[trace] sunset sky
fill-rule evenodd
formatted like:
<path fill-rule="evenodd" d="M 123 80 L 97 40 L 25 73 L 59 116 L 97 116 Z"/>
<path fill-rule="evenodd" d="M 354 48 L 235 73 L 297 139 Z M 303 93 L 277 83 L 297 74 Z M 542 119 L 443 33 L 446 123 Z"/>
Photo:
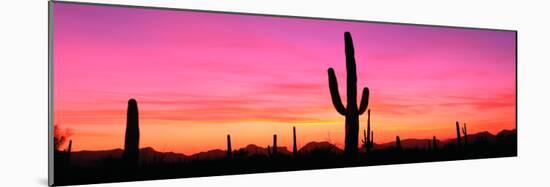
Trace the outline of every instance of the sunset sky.
<path fill-rule="evenodd" d="M 504 31 L 468 29 L 292 18 L 118 7 L 58 3 L 54 3 L 53 31 L 54 79 L 54 123 L 72 130 L 73 150 L 99 150 L 123 147 L 128 99 L 135 98 L 138 102 L 141 135 L 140 147 L 151 147 L 161 151 L 171 151 L 189 154 L 212 149 L 225 149 L 226 134 L 231 134 L 233 147 L 238 148 L 251 144 L 266 146 L 271 144 L 273 134 L 278 134 L 279 145 L 292 147 L 292 125 L 297 127 L 299 148 L 310 141 L 328 141 L 342 147 L 344 139 L 344 117 L 339 115 L 332 105 L 328 85 L 327 69 L 331 66 L 335 69 L 344 105 L 346 100 L 345 77 L 344 32 L 349 31 L 352 35 L 355 46 L 359 90 L 366 86 L 370 89 L 371 127 L 374 131 L 376 143 L 392 142 L 397 134 L 402 138 L 430 138 L 434 135 L 441 139 L 455 137 L 455 121 L 468 124 L 469 133 L 488 131 L 494 134 L 503 129 L 515 129 L 515 58 L 515 32 Z M 360 129 L 366 128 L 366 113 L 360 117 Z"/>

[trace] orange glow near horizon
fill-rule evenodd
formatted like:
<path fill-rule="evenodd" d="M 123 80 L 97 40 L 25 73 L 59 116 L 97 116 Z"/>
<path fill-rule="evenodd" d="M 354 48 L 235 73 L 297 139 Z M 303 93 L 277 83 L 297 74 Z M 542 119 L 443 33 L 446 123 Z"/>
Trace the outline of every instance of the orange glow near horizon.
<path fill-rule="evenodd" d="M 430 138 L 447 139 L 456 137 L 455 122 L 466 123 L 470 134 L 485 131 L 495 134 L 502 130 L 516 128 L 515 32 L 373 23 L 224 14 L 70 4 L 54 4 L 54 99 L 54 123 L 73 132 L 72 150 L 101 150 L 123 148 L 128 98 L 135 98 L 138 103 L 140 126 L 140 147 L 152 147 L 157 151 L 191 154 L 203 151 L 226 148 L 226 135 L 231 134 L 233 148 L 238 149 L 252 143 L 264 147 L 271 144 L 273 134 L 278 134 L 278 144 L 292 150 L 292 127 L 296 126 L 299 148 L 310 141 L 328 141 L 342 148 L 344 139 L 344 117 L 339 115 L 332 105 L 328 87 L 327 68 L 334 67 L 344 105 L 346 100 L 346 78 L 343 33 L 348 30 L 353 36 L 357 62 L 358 90 L 366 86 L 370 89 L 371 126 L 375 143 L 392 142 L 398 134 L 402 139 L 415 138 Z M 367 113 L 360 117 L 360 138 L 367 124 Z"/>

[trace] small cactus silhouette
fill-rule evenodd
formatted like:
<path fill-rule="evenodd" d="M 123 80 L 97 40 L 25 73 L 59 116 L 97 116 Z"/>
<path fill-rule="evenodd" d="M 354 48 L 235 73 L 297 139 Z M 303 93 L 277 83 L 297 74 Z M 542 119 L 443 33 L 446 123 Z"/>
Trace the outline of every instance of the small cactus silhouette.
<path fill-rule="evenodd" d="M 297 156 L 297 150 L 296 135 L 296 129 L 297 128 L 293 127 L 293 156 Z"/>
<path fill-rule="evenodd" d="M 456 132 L 457 136 L 456 141 L 457 146 L 461 146 L 461 141 L 460 128 L 459 123 L 460 122 L 456 121 Z"/>
<path fill-rule="evenodd" d="M 125 142 L 123 155 L 123 159 L 128 166 L 135 167 L 138 165 L 139 157 L 139 139 L 140 135 L 139 130 L 139 119 L 137 102 L 135 99 L 131 99 L 128 101 L 127 116 L 127 121 L 125 137 Z"/>
<path fill-rule="evenodd" d="M 232 158 L 232 151 L 231 142 L 231 138 L 229 134 L 227 136 L 227 158 Z"/>
<path fill-rule="evenodd" d="M 367 134 L 366 130 L 364 130 L 363 133 L 363 140 L 361 140 L 363 145 L 361 146 L 364 147 L 366 152 L 368 152 L 369 151 L 368 146 L 369 146 L 369 142 L 370 140 L 368 139 L 366 134 Z M 370 132 L 369 135 L 370 137 Z"/>
<path fill-rule="evenodd" d="M 468 143 L 467 138 L 467 134 L 468 136 L 467 131 L 466 123 L 464 123 L 464 127 L 463 125 L 462 129 L 464 140 L 464 145 L 466 145 Z"/>
<path fill-rule="evenodd" d="M 272 156 L 272 149 L 270 145 L 268 145 L 267 148 L 267 152 L 268 156 Z"/>
<path fill-rule="evenodd" d="M 398 136 L 396 136 L 396 147 L 399 151 L 400 150 L 402 149 L 401 144 L 400 137 Z"/>
<path fill-rule="evenodd" d="M 370 143 L 371 149 L 374 148 L 374 131 L 371 131 L 371 138 Z"/>
<path fill-rule="evenodd" d="M 366 152 L 370 152 L 371 149 L 373 145 L 371 140 L 371 136 L 372 132 L 370 126 L 370 110 L 371 112 L 370 108 L 367 113 L 368 113 L 367 126 L 367 130 L 365 131 L 364 129 L 364 139 L 362 140 L 363 146 L 364 147 Z"/>
<path fill-rule="evenodd" d="M 339 93 L 337 80 L 333 68 L 328 68 L 329 85 L 332 102 L 337 112 L 345 117 L 345 145 L 344 150 L 345 154 L 349 156 L 357 154 L 358 150 L 359 117 L 359 116 L 365 112 L 368 106 L 369 91 L 368 87 L 364 87 L 360 103 L 360 105 L 357 104 L 357 79 L 356 64 L 354 54 L 354 48 L 352 38 L 350 32 L 345 32 L 344 36 L 345 40 L 346 69 L 347 73 L 347 104 L 346 108 L 343 104 Z"/>
<path fill-rule="evenodd" d="M 430 150 L 432 149 L 432 144 L 431 140 L 427 140 L 427 149 Z"/>
<path fill-rule="evenodd" d="M 362 144 L 363 144 L 362 147 L 364 147 L 366 152 L 370 152 L 370 151 L 373 147 L 373 140 L 374 138 L 373 131 L 372 131 L 369 133 L 368 134 L 366 130 L 364 130 L 363 135 L 363 140 L 361 140 Z"/>
<path fill-rule="evenodd" d="M 277 136 L 275 133 L 273 136 L 273 145 L 272 150 L 273 148 L 272 152 L 272 155 L 276 155 L 277 153 Z"/>

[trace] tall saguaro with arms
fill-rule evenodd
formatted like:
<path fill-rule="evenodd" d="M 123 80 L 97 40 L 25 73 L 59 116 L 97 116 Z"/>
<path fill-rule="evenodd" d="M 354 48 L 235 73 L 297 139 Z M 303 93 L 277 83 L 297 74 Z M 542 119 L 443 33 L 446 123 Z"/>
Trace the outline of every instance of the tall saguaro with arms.
<path fill-rule="evenodd" d="M 350 32 L 345 32 L 345 49 L 346 61 L 347 83 L 347 106 L 344 106 L 339 93 L 337 80 L 333 68 L 328 69 L 329 82 L 330 92 L 333 104 L 338 113 L 345 116 L 345 144 L 344 151 L 347 156 L 358 154 L 358 144 L 359 122 L 359 116 L 365 112 L 368 106 L 369 92 L 369 88 L 364 87 L 359 107 L 357 104 L 357 79 L 356 64 L 354 54 L 354 48 L 352 38 Z"/>

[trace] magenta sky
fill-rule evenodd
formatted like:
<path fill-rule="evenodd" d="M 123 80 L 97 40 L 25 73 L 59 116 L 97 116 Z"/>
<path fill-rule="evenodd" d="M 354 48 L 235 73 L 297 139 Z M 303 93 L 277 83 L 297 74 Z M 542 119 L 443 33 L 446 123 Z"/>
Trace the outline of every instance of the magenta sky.
<path fill-rule="evenodd" d="M 345 66 L 343 32 L 351 32 L 355 45 L 358 74 L 358 88 L 368 86 L 371 91 L 372 120 L 377 142 L 391 141 L 397 134 L 404 138 L 453 137 L 455 120 L 468 123 L 470 132 L 487 131 L 495 133 L 503 129 L 515 129 L 515 33 L 507 31 L 481 30 L 435 27 L 256 16 L 100 6 L 54 3 L 54 123 L 73 130 L 73 148 L 93 150 L 123 147 L 126 103 L 129 98 L 137 98 L 140 113 L 141 147 L 150 146 L 160 150 L 190 153 L 224 147 L 226 134 L 232 134 L 235 148 L 253 143 L 266 147 L 274 133 L 278 133 L 282 145 L 291 145 L 291 126 L 297 126 L 300 139 L 299 146 L 311 141 L 329 141 L 341 146 L 343 141 L 344 118 L 338 115 L 331 104 L 326 71 L 330 66 L 335 69 L 340 87 L 340 92 L 345 102 Z M 361 130 L 365 124 L 366 116 L 361 116 Z"/>

